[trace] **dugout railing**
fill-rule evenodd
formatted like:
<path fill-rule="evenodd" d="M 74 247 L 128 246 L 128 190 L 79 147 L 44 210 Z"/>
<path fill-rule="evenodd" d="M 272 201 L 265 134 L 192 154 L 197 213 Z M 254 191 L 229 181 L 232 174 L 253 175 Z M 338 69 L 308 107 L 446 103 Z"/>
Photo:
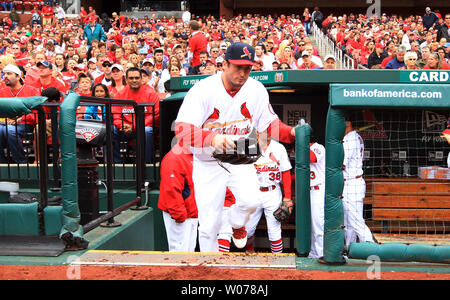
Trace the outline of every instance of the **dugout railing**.
<path fill-rule="evenodd" d="M 0 126 L 2 130 L 3 146 L 2 152 L 6 161 L 0 164 L 0 177 L 4 180 L 17 180 L 26 187 L 31 187 L 37 185 L 40 179 L 37 170 L 39 166 L 39 147 L 46 144 L 46 158 L 50 168 L 49 187 L 56 189 L 61 187 L 61 172 L 58 160 L 60 148 L 59 137 L 59 127 L 58 123 L 59 115 L 59 107 L 60 103 L 54 102 L 46 102 L 37 109 L 46 108 L 42 110 L 44 117 L 44 129 L 46 120 L 51 121 L 46 133 L 47 139 L 46 143 L 37 143 L 39 132 L 39 126 L 31 125 L 32 129 L 24 132 L 22 137 L 18 132 L 18 124 L 8 122 L 5 118 L 0 121 Z M 122 162 L 111 162 L 115 167 L 113 173 L 113 181 L 117 183 L 124 182 L 132 182 L 136 181 L 135 173 L 127 171 L 137 169 L 142 161 L 137 159 L 137 146 L 136 139 L 132 139 L 128 142 L 118 142 L 119 145 Z M 160 158 L 158 148 L 159 143 L 158 139 L 159 131 L 158 125 L 153 119 L 153 131 L 152 140 L 153 148 L 151 162 L 142 166 L 144 180 L 156 182 L 158 174 L 156 169 L 152 166 L 158 166 Z M 6 126 L 15 133 L 14 143 L 22 143 L 26 162 L 16 162 L 13 158 L 13 151 L 10 146 L 8 141 L 9 133 L 5 130 Z M 105 152 L 107 147 L 96 147 L 95 151 L 97 160 L 99 161 L 100 174 L 104 176 L 100 180 L 106 179 L 106 173 L 107 165 Z M 90 97 L 83 97 L 79 106 L 86 106 L 97 105 L 101 107 L 101 112 L 96 115 L 104 119 L 106 103 L 94 102 L 88 101 L 100 101 Z M 137 107 L 148 107 L 152 109 L 148 112 L 144 112 L 144 115 L 154 115 L 154 103 L 137 103 Z M 31 113 L 37 121 L 38 118 L 38 111 Z M 132 113 L 132 119 L 136 120 L 136 114 Z M 145 143 L 141 146 L 145 147 Z"/>
<path fill-rule="evenodd" d="M 318 47 L 318 50 L 322 57 L 324 57 L 329 54 L 335 55 L 337 62 L 337 69 L 349 70 L 356 69 L 360 69 L 359 67 L 360 65 L 355 58 L 351 57 L 346 53 L 341 48 L 337 46 L 335 41 L 326 34 L 325 29 L 320 29 L 313 21 L 311 32 L 312 30 L 312 35 Z"/>
<path fill-rule="evenodd" d="M 148 184 L 155 184 L 159 173 L 157 169 L 160 162 L 153 148 L 152 164 L 146 164 L 144 159 L 144 119 L 146 114 L 150 114 L 154 117 L 154 103 L 140 103 L 130 100 L 111 99 L 91 97 L 80 97 L 80 106 L 101 106 L 99 117 L 104 124 L 112 124 L 106 127 L 106 134 L 103 147 L 95 147 L 96 158 L 100 160 L 96 169 L 100 172 L 99 182 L 104 184 L 107 200 L 106 211 L 102 211 L 99 217 L 90 221 L 83 225 L 83 231 L 88 232 L 99 225 L 106 226 L 117 226 L 114 217 L 128 208 L 137 209 L 147 209 L 143 204 L 143 192 L 147 192 Z M 60 107 L 62 103 L 54 102 L 45 102 L 35 108 L 32 113 L 38 121 L 38 125 L 21 137 L 17 133 L 18 129 L 17 124 L 8 124 L 6 119 L 0 125 L 7 127 L 16 132 L 17 142 L 23 143 L 27 161 L 26 163 L 17 163 L 13 161 L 11 151 L 7 141 L 8 135 L 7 130 L 3 136 L 5 142 L 3 150 L 6 156 L 7 162 L 0 165 L 0 181 L 17 182 L 21 185 L 19 189 L 34 192 L 34 187 L 39 186 L 39 206 L 42 212 L 47 206 L 49 192 L 58 195 L 61 190 L 62 181 L 61 176 L 61 156 Z M 132 164 L 124 163 L 117 164 L 113 162 L 112 114 L 110 108 L 117 105 L 133 107 L 132 115 L 136 125 L 135 132 L 134 152 L 130 159 Z M 135 189 L 136 197 L 131 201 L 125 203 L 121 199 L 119 208 L 114 198 L 115 191 L 124 189 L 128 190 Z M 43 225 L 43 220 L 41 220 L 41 233 L 45 232 Z M 153 118 L 153 128 L 158 127 L 154 118 Z M 154 140 L 157 130 L 154 129 L 152 137 Z M 154 148 L 156 143 L 152 142 Z"/>

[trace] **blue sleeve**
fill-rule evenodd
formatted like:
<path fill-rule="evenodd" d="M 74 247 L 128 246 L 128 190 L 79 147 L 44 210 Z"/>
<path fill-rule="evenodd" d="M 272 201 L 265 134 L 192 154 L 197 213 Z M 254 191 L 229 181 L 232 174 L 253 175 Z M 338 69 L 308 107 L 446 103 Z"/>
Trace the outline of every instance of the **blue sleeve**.
<path fill-rule="evenodd" d="M 86 109 L 84 116 L 84 119 L 94 119 L 98 120 L 100 119 L 98 115 L 99 109 L 98 111 L 98 106 L 87 106 Z"/>

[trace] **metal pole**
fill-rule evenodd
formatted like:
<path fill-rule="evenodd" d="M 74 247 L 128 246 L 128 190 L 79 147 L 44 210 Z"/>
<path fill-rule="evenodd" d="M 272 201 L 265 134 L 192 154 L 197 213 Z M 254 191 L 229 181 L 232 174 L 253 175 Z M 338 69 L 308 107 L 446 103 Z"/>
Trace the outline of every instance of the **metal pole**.
<path fill-rule="evenodd" d="M 59 165 L 59 157 L 58 126 L 57 106 L 51 106 L 51 118 L 52 138 L 53 160 L 53 181 L 54 179 L 53 187 L 54 185 L 53 190 L 60 190 L 61 188 L 61 175 Z"/>
<path fill-rule="evenodd" d="M 135 210 L 144 210 L 149 208 L 142 205 L 142 197 L 143 179 L 145 164 L 145 157 L 144 153 L 145 145 L 145 129 L 144 110 L 144 106 L 139 106 L 141 105 L 136 104 L 135 108 L 136 118 L 136 141 L 137 147 L 136 160 L 137 176 L 136 180 L 137 190 L 136 188 L 137 197 L 140 201 L 135 206 L 130 209 Z"/>
<path fill-rule="evenodd" d="M 111 112 L 111 103 L 105 103 L 105 115 L 106 131 L 106 148 L 107 176 L 107 208 L 110 213 L 114 210 L 113 178 L 113 155 L 112 130 L 111 125 L 112 127 Z M 121 223 L 114 220 L 114 215 L 107 219 L 107 222 L 101 224 L 102 227 L 117 227 L 121 225 Z M 102 222 L 98 222 L 97 225 L 101 223 Z"/>

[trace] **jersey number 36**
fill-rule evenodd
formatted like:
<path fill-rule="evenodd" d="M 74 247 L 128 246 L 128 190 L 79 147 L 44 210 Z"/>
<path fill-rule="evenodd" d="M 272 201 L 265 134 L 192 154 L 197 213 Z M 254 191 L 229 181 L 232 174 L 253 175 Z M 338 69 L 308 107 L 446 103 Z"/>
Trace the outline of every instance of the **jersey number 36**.
<path fill-rule="evenodd" d="M 272 172 L 270 173 L 269 174 L 269 180 L 273 181 L 278 180 L 282 179 L 281 178 L 281 173 L 279 172 Z"/>

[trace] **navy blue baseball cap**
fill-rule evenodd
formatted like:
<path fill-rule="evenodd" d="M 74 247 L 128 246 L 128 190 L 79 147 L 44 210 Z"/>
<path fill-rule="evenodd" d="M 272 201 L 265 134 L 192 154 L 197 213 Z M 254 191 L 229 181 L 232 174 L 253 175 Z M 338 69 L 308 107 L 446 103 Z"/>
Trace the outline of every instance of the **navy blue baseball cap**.
<path fill-rule="evenodd" d="M 39 67 L 41 65 L 45 66 L 44 67 L 52 69 L 52 64 L 48 61 L 44 60 L 46 61 L 37 62 L 39 63 L 35 64 Z"/>
<path fill-rule="evenodd" d="M 227 48 L 227 51 L 225 55 L 225 60 L 232 64 L 239 65 L 252 65 L 252 67 L 255 63 L 255 51 L 253 47 L 245 43 L 237 42 L 232 44 Z"/>

